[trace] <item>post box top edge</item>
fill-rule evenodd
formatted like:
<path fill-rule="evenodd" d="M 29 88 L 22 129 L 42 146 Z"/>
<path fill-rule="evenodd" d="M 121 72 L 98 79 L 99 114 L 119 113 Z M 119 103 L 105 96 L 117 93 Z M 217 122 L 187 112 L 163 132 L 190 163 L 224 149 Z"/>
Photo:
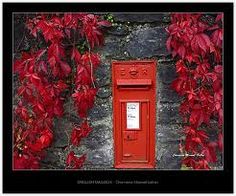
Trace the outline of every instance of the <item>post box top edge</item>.
<path fill-rule="evenodd" d="M 139 64 L 137 63 L 146 64 L 153 64 L 157 65 L 157 60 L 156 59 L 154 60 L 125 60 L 121 61 L 117 60 L 113 60 L 111 61 L 113 65 L 114 64 Z"/>

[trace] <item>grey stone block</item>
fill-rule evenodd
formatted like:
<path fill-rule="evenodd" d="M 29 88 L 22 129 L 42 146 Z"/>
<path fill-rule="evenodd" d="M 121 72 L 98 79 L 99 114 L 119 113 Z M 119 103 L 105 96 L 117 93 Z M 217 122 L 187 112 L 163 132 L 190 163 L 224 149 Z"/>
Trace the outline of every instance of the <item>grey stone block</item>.
<path fill-rule="evenodd" d="M 157 124 L 156 127 L 156 139 L 157 143 L 164 143 L 168 142 L 171 143 L 171 142 L 175 143 L 181 140 L 181 139 L 183 135 L 183 127 L 180 125 L 172 125 L 166 124 L 168 125 L 162 124 Z"/>
<path fill-rule="evenodd" d="M 165 143 L 157 143 L 156 154 L 157 152 L 156 164 L 157 162 L 157 169 L 163 169 L 167 170 L 170 169 L 179 170 L 181 167 L 181 163 L 182 157 L 176 156 L 173 155 L 175 154 L 179 154 L 178 145 L 180 143 L 176 142 L 175 143 L 171 142 L 167 142 Z"/>
<path fill-rule="evenodd" d="M 166 104 L 162 104 L 158 105 L 157 103 L 157 123 L 162 124 L 175 124 L 182 123 L 182 119 L 180 115 L 179 114 L 179 104 L 174 104 L 164 103 Z"/>
<path fill-rule="evenodd" d="M 175 65 L 173 64 L 159 64 L 157 68 L 157 72 L 158 80 L 164 83 L 165 84 L 171 84 L 171 83 L 177 76 L 175 68 Z"/>
<path fill-rule="evenodd" d="M 153 27 L 155 28 L 150 28 L 142 29 L 134 31 L 130 34 L 130 39 L 131 40 L 126 43 L 125 47 L 130 56 L 134 58 L 149 58 L 155 56 L 165 56 L 169 54 L 166 48 L 167 33 L 166 30 L 162 27 Z"/>
<path fill-rule="evenodd" d="M 85 164 L 85 168 L 88 168 L 89 165 L 89 168 L 101 168 L 108 167 L 108 168 L 113 166 L 113 150 L 108 148 L 108 149 L 99 150 L 89 151 L 87 155 L 87 159 Z"/>
<path fill-rule="evenodd" d="M 53 144 L 51 144 L 55 147 L 64 147 L 68 145 L 69 140 L 68 136 L 66 132 L 68 132 L 68 135 L 72 130 L 72 126 L 70 122 L 65 118 L 61 118 L 59 119 L 55 119 L 54 122 L 54 130 L 53 128 L 54 133 L 54 137 Z"/>
<path fill-rule="evenodd" d="M 110 144 L 113 139 L 112 129 L 112 125 L 102 121 L 103 122 L 99 122 L 99 124 L 95 126 L 92 126 L 93 129 L 87 138 L 82 141 L 81 144 L 84 144 L 86 147 L 87 148 L 91 150 L 94 150 L 102 148 L 105 146 Z M 110 119 L 109 123 L 112 121 Z M 112 148 L 112 145 L 109 147 Z"/>
<path fill-rule="evenodd" d="M 128 26 L 122 25 L 117 25 L 112 27 L 108 30 L 108 31 L 107 33 L 112 35 L 121 36 L 127 35 L 129 33 L 129 29 Z"/>
<path fill-rule="evenodd" d="M 180 102 L 181 98 L 181 96 L 180 96 L 172 89 L 171 88 L 170 84 L 165 84 L 160 81 L 159 81 L 157 85 L 157 98 L 161 103 L 163 102 L 176 103 Z"/>
<path fill-rule="evenodd" d="M 140 13 L 113 13 L 113 14 L 115 21 L 120 22 L 138 22 L 142 23 L 155 22 L 169 22 L 170 20 L 170 16 L 167 14 L 156 14 L 148 13 L 150 14 Z"/>
<path fill-rule="evenodd" d="M 97 87 L 104 86 L 104 85 L 108 85 L 107 88 L 109 87 L 109 84 L 111 84 L 111 65 L 110 61 L 108 65 L 108 63 L 104 63 L 102 62 L 100 66 L 96 69 L 95 74 Z"/>
<path fill-rule="evenodd" d="M 112 89 L 110 88 L 99 88 L 97 94 L 98 97 L 102 99 L 105 99 L 110 97 L 112 93 Z"/>
<path fill-rule="evenodd" d="M 115 36 L 111 35 L 106 37 L 105 38 L 105 43 L 103 47 L 99 48 L 99 53 L 103 55 L 103 56 L 107 58 L 108 57 L 112 57 L 112 58 L 117 56 L 121 56 L 123 53 L 122 38 Z"/>
<path fill-rule="evenodd" d="M 22 41 L 23 41 L 23 37 L 25 29 L 25 25 L 22 23 L 17 23 L 19 24 L 15 24 L 14 29 L 14 35 L 13 33 L 14 39 L 14 48 L 17 49 L 17 48 L 21 42 L 22 45 L 23 44 Z"/>
<path fill-rule="evenodd" d="M 92 121 L 92 122 L 95 121 L 100 120 L 109 116 L 112 116 L 112 107 L 111 98 L 107 99 L 101 99 L 97 98 L 95 102 L 95 103 L 94 107 L 89 110 L 88 115 L 88 119 Z"/>
<path fill-rule="evenodd" d="M 65 163 L 67 152 L 66 154 L 63 148 L 58 148 L 52 147 L 48 149 L 47 148 L 46 156 L 41 163 L 42 170 L 43 169 L 65 169 L 66 165 L 66 161 Z"/>

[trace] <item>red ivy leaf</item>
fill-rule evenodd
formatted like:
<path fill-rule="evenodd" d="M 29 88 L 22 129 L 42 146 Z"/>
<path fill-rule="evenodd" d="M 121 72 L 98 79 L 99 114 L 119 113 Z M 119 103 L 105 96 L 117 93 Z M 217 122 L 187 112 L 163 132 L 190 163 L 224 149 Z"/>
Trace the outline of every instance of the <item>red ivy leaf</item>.
<path fill-rule="evenodd" d="M 80 142 L 83 137 L 87 137 L 90 132 L 91 132 L 92 128 L 88 125 L 87 121 L 84 121 L 81 125 L 80 127 L 76 127 L 72 130 L 71 137 L 71 142 L 74 146 L 78 146 Z"/>
<path fill-rule="evenodd" d="M 44 113 L 45 111 L 44 107 L 39 101 L 36 105 L 39 110 Z"/>
<path fill-rule="evenodd" d="M 81 34 L 83 38 L 85 36 L 89 43 L 92 49 L 93 49 L 95 45 L 100 46 L 98 45 L 102 45 L 104 40 L 103 41 L 103 36 L 100 27 L 103 26 L 108 26 L 111 24 L 107 21 L 99 21 L 99 17 L 92 14 L 87 14 L 81 19 L 82 23 L 82 27 Z"/>
<path fill-rule="evenodd" d="M 16 108 L 15 113 L 16 111 L 16 114 L 20 116 L 23 120 L 28 121 L 29 117 L 28 110 L 27 111 L 26 107 L 22 106 L 22 103 L 21 100 Z"/>
<path fill-rule="evenodd" d="M 88 110 L 93 107 L 95 96 L 97 92 L 97 89 L 92 88 L 88 88 L 88 89 L 81 90 L 74 93 L 72 96 L 74 98 L 75 106 L 76 104 L 78 114 L 81 118 L 86 117 L 87 113 Z"/>
<path fill-rule="evenodd" d="M 223 34 L 223 30 L 222 29 L 218 29 L 214 31 L 211 36 L 212 41 L 218 48 L 222 48 Z"/>
<path fill-rule="evenodd" d="M 95 70 L 100 63 L 100 58 L 99 54 L 95 53 L 91 53 L 87 52 L 86 53 L 82 55 L 81 59 L 82 65 L 89 67 L 91 66 L 90 64 L 91 62 L 94 70 Z"/>
<path fill-rule="evenodd" d="M 216 22 L 221 21 L 222 21 L 223 17 L 223 14 L 218 14 L 215 20 Z"/>
<path fill-rule="evenodd" d="M 71 71 L 71 67 L 65 62 L 61 61 L 60 64 L 61 68 L 63 72 L 63 75 L 68 76 L 69 75 Z"/>
<path fill-rule="evenodd" d="M 81 138 L 80 132 L 80 128 L 73 128 L 71 135 L 71 140 L 70 140 L 72 144 L 72 145 L 77 146 L 79 145 Z"/>
<path fill-rule="evenodd" d="M 76 63 L 79 63 L 81 58 L 81 54 L 79 52 L 77 48 L 73 48 L 72 50 L 71 59 L 72 61 L 74 59 Z"/>
<path fill-rule="evenodd" d="M 195 168 L 196 166 L 196 161 L 191 157 L 187 157 L 182 160 L 182 164 L 187 165 L 185 166 L 190 167 Z"/>
<path fill-rule="evenodd" d="M 191 43 L 191 45 L 193 52 L 202 54 L 204 57 L 205 55 L 208 51 L 213 52 L 214 50 L 213 44 L 211 42 L 209 36 L 203 33 L 199 33 L 201 34 L 196 34 L 192 40 Z"/>
<path fill-rule="evenodd" d="M 80 65 L 77 66 L 77 71 L 75 83 L 77 85 L 90 85 L 92 81 L 91 80 L 90 69 L 87 68 L 87 67 Z"/>
<path fill-rule="evenodd" d="M 81 125 L 81 133 L 82 137 L 87 137 L 91 131 L 92 129 L 88 124 L 87 120 L 86 122 L 85 120 Z"/>
<path fill-rule="evenodd" d="M 52 141 L 53 137 L 53 135 L 51 131 L 47 129 L 43 130 L 40 134 L 41 136 L 38 138 L 37 138 L 35 142 L 33 142 L 27 141 L 26 144 L 31 151 L 37 153 L 41 151 L 45 148 L 49 147 Z"/>
<path fill-rule="evenodd" d="M 85 154 L 84 156 L 83 154 L 80 158 L 76 157 L 74 152 L 72 150 L 68 155 L 66 161 L 66 165 L 67 165 L 66 169 L 78 169 L 82 167 L 86 158 Z"/>
<path fill-rule="evenodd" d="M 41 131 L 41 135 L 39 139 L 42 145 L 42 148 L 46 148 L 50 146 L 51 142 L 52 142 L 53 136 L 52 132 L 49 130 L 48 129 L 44 130 L 42 133 Z"/>
<path fill-rule="evenodd" d="M 209 123 L 210 118 L 209 114 L 208 114 L 205 112 L 200 104 L 195 104 L 190 116 L 189 120 L 190 124 L 196 127 L 199 127 L 203 122 L 207 124 Z"/>
<path fill-rule="evenodd" d="M 187 73 L 187 69 L 185 65 L 183 60 L 180 60 L 176 62 L 176 73 L 181 74 L 179 75 L 184 75 L 184 77 Z"/>
<path fill-rule="evenodd" d="M 109 27 L 113 24 L 112 23 L 106 20 L 102 20 L 104 21 L 99 21 L 98 24 L 100 26 Z"/>
<path fill-rule="evenodd" d="M 223 150 L 223 137 L 222 133 L 219 133 L 218 136 L 218 146 L 220 151 L 222 152 Z"/>
<path fill-rule="evenodd" d="M 210 168 L 207 161 L 204 159 L 200 160 L 196 163 L 196 164 L 194 169 L 202 169 L 209 170 Z"/>
<path fill-rule="evenodd" d="M 172 38 L 173 37 L 169 36 L 166 42 L 166 46 L 168 51 L 171 51 L 171 44 Z"/>
<path fill-rule="evenodd" d="M 221 108 L 218 113 L 219 117 L 218 123 L 220 127 L 221 125 L 222 127 L 223 121 L 223 109 Z"/>
<path fill-rule="evenodd" d="M 207 162 L 211 162 L 213 163 L 217 162 L 216 151 L 216 147 L 219 145 L 215 142 L 209 142 L 205 150 L 205 160 L 206 158 Z"/>
<path fill-rule="evenodd" d="M 14 169 L 39 169 L 39 162 L 38 158 L 34 157 L 33 155 L 23 154 L 19 154 L 15 152 L 14 153 L 14 162 L 13 160 L 14 164 Z"/>
<path fill-rule="evenodd" d="M 186 48 L 182 45 L 178 48 L 177 52 L 182 59 L 184 59 L 186 55 Z"/>

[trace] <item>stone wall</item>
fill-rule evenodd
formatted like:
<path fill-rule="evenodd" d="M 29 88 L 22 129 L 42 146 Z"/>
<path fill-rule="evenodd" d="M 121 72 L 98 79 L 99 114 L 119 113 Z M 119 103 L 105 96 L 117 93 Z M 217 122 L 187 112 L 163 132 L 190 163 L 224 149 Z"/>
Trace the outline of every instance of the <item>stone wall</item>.
<path fill-rule="evenodd" d="M 89 113 L 89 121 L 93 129 L 89 136 L 83 139 L 80 146 L 72 148 L 77 155 L 87 154 L 87 159 L 83 169 L 113 169 L 114 156 L 113 141 L 112 118 L 111 72 L 111 60 L 155 59 L 158 61 L 157 72 L 157 109 L 156 113 L 157 117 L 156 128 L 156 155 L 157 169 L 180 169 L 180 159 L 172 155 L 178 152 L 178 144 L 181 137 L 180 133 L 181 127 L 181 119 L 178 112 L 180 98 L 174 91 L 170 89 L 170 84 L 176 76 L 174 62 L 167 50 L 165 44 L 167 38 L 167 34 L 164 28 L 170 23 L 170 18 L 168 14 L 136 14 L 113 13 L 115 25 L 109 29 L 105 35 L 105 45 L 96 51 L 101 55 L 102 62 L 100 66 L 96 71 L 97 85 L 100 88 L 96 98 L 95 107 Z M 42 163 L 43 168 L 48 169 L 64 169 L 65 165 L 65 159 L 68 152 L 67 146 L 69 141 L 69 136 L 72 129 L 72 123 L 80 121 L 74 110 L 73 101 L 69 100 L 65 105 L 65 111 L 67 115 L 62 119 L 55 120 L 55 127 L 54 132 L 55 138 L 52 146 L 48 151 L 46 159 Z"/>

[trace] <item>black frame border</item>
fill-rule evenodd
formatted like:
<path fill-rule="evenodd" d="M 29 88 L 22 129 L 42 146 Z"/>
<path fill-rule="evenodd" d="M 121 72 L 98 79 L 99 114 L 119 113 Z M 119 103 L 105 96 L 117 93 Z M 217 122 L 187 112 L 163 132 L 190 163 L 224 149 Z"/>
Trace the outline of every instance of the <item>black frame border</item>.
<path fill-rule="evenodd" d="M 101 193 L 196 193 L 233 193 L 233 3 L 3 3 L 3 62 L 2 66 L 3 80 L 3 192 L 6 193 Z M 12 48 L 12 14 L 14 12 L 70 12 L 224 12 L 224 87 L 225 85 L 224 94 L 224 170 L 220 171 L 166 171 L 159 170 L 153 171 L 107 171 L 105 170 L 93 171 L 12 171 L 12 140 L 11 136 L 12 122 L 12 97 L 11 93 L 12 85 Z M 158 184 L 115 184 L 116 180 L 140 180 L 138 181 L 152 180 L 158 182 Z M 112 181 L 112 184 L 77 184 L 81 180 L 94 181 L 105 180 Z"/>

